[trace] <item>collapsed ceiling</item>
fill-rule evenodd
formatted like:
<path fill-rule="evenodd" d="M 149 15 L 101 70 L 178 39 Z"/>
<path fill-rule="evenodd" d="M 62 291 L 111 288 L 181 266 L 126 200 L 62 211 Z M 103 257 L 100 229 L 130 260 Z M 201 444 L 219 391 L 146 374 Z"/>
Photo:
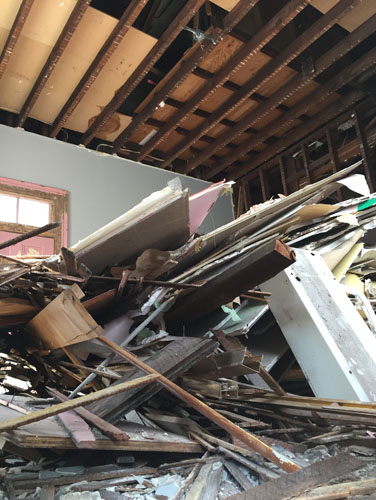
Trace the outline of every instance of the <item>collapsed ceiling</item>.
<path fill-rule="evenodd" d="M 110 0 L 2 0 L 0 21 L 0 121 L 12 125 L 163 168 L 212 180 L 222 177 L 236 180 L 250 174 L 283 149 L 288 147 L 374 92 L 373 78 L 376 71 L 376 2 L 372 0 L 286 0 L 278 2 L 267 0 Z"/>

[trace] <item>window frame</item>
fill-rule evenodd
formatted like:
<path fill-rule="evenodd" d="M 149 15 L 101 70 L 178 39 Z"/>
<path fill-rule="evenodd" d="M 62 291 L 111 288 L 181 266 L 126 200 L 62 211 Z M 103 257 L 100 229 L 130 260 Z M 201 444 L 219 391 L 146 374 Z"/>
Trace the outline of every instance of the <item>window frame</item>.
<path fill-rule="evenodd" d="M 1 193 L 48 203 L 50 204 L 50 222 L 62 221 L 62 226 L 46 232 L 41 236 L 50 237 L 54 239 L 54 250 L 56 254 L 60 252 L 61 246 L 68 246 L 68 219 L 67 215 L 68 199 L 68 192 L 62 189 L 52 188 L 31 183 L 0 177 L 0 191 Z M 6 222 L 0 221 L 0 231 L 6 231 L 14 233 L 23 234 L 37 228 L 37 226 L 26 225 L 17 223 Z"/>

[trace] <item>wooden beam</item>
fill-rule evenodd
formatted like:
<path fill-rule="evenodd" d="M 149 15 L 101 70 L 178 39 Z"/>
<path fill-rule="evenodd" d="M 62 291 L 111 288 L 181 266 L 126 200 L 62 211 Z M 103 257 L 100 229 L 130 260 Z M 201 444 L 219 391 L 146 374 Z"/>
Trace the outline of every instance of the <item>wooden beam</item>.
<path fill-rule="evenodd" d="M 295 12 L 296 6 L 302 4 L 297 0 L 291 0 L 288 5 L 284 7 L 249 41 L 245 44 L 225 63 L 221 69 L 208 80 L 206 84 L 201 87 L 168 121 L 163 128 L 148 141 L 142 149 L 136 160 L 142 161 L 146 154 L 156 147 L 185 119 L 186 115 L 193 112 L 202 102 L 210 97 L 220 87 L 229 80 L 231 74 L 237 71 L 241 65 L 248 64 L 252 59 L 285 25 L 291 16 L 291 12 Z"/>
<path fill-rule="evenodd" d="M 360 140 L 360 146 L 366 178 L 371 192 L 375 192 L 376 185 L 374 172 L 375 168 L 371 158 L 371 154 L 370 149 L 368 145 L 367 137 L 365 132 L 363 123 L 358 111 L 356 110 L 354 114 L 355 122 L 355 126 L 357 133 Z"/>
<path fill-rule="evenodd" d="M 250 130 L 250 126 L 255 124 L 259 120 L 264 117 L 279 104 L 306 85 L 328 68 L 339 58 L 343 56 L 376 31 L 376 14 L 367 20 L 359 27 L 330 49 L 315 62 L 315 72 L 307 75 L 302 75 L 298 74 L 279 89 L 262 104 L 242 118 L 232 129 L 231 134 L 221 134 L 215 143 L 211 144 L 212 151 L 217 150 L 220 143 L 222 148 L 228 141 L 232 139 L 233 134 L 238 135 L 238 130 Z M 221 159 L 218 163 L 207 172 L 205 178 L 208 179 L 244 155 L 241 149 L 238 149 L 235 154 L 230 154 Z M 288 108 L 283 112 L 288 112 Z M 299 119 L 299 115 L 295 118 Z"/>
<path fill-rule="evenodd" d="M 0 56 L 0 80 L 4 72 L 15 47 L 21 32 L 32 7 L 34 0 L 23 0 L 20 6 L 15 19 L 11 28 L 8 36 Z"/>
<path fill-rule="evenodd" d="M 257 169 L 262 164 L 267 161 L 271 163 L 277 161 L 270 158 L 289 148 L 294 144 L 308 135 L 318 128 L 350 108 L 365 96 L 364 92 L 360 90 L 355 90 L 346 95 L 315 115 L 306 123 L 297 129 L 287 134 L 274 144 L 267 148 L 247 162 L 248 168 L 248 172 L 245 177 L 250 180 L 258 176 Z M 236 175 L 238 167 L 235 168 L 230 175 Z"/>
<path fill-rule="evenodd" d="M 170 92 L 176 88 L 198 65 L 222 40 L 260 0 L 240 0 L 230 12 L 225 16 L 223 23 L 223 28 L 216 27 L 211 34 L 195 45 L 191 55 L 186 59 L 177 63 L 181 66 L 156 93 L 143 109 L 117 138 L 114 142 L 114 152 L 116 153 L 121 147 L 131 136 L 158 108 L 160 103 L 165 101 Z M 139 161 L 145 157 L 153 148 L 154 138 L 151 138 L 135 159 Z"/>
<path fill-rule="evenodd" d="M 280 156 L 278 161 L 281 179 L 283 190 L 283 194 L 286 196 L 288 196 L 289 192 L 288 193 L 288 188 L 286 176 L 286 170 L 284 158 L 283 156 Z"/>
<path fill-rule="evenodd" d="M 55 137 L 67 121 L 93 84 L 98 76 L 117 48 L 121 41 L 134 23 L 149 0 L 132 0 L 124 12 L 117 24 L 108 37 L 85 73 L 54 121 L 49 137 Z"/>
<path fill-rule="evenodd" d="M 86 145 L 94 138 L 96 134 L 116 111 L 122 103 L 131 93 L 143 79 L 180 33 L 183 27 L 187 25 L 190 20 L 206 0 L 188 0 L 174 20 L 165 31 L 149 53 L 137 67 L 129 78 L 118 90 L 115 95 L 99 114 L 85 133 L 81 139 L 81 143 Z"/>
<path fill-rule="evenodd" d="M 335 75 L 332 79 L 319 87 L 307 97 L 301 100 L 284 115 L 271 122 L 254 136 L 242 143 L 233 157 L 227 159 L 226 163 L 230 164 L 236 159 L 244 155 L 251 149 L 260 144 L 273 134 L 277 134 L 279 130 L 294 122 L 296 116 L 298 116 L 303 112 L 305 112 L 324 100 L 353 79 L 357 77 L 368 68 L 375 66 L 376 56 L 376 48 L 374 48 L 355 61 L 340 72 Z M 228 176 L 233 180 L 243 175 L 249 170 L 248 164 L 244 167 L 236 170 L 236 174 Z"/>
<path fill-rule="evenodd" d="M 261 188 L 263 202 L 266 202 L 268 199 L 268 191 L 267 182 L 265 176 L 265 172 L 263 168 L 260 168 L 259 173 L 259 177 Z"/>
<path fill-rule="evenodd" d="M 159 375 L 154 373 L 146 376 L 118 384 L 77 398 L 62 402 L 44 409 L 38 410 L 16 418 L 0 422 L 0 432 L 3 432 L 13 430 L 25 425 L 42 420 L 49 417 L 57 415 L 61 413 L 90 403 L 119 393 L 125 391 L 150 383 L 158 379 Z"/>
<path fill-rule="evenodd" d="M 257 83 L 260 77 L 263 82 L 264 78 L 265 69 L 263 68 L 243 86 L 239 87 L 237 91 L 211 114 L 206 120 L 192 131 L 187 139 L 176 145 L 171 151 L 167 160 L 160 166 L 167 167 L 178 156 L 192 145 L 197 139 L 203 135 L 222 119 L 227 114 L 247 99 L 251 93 L 255 93 L 260 86 Z M 285 6 L 257 33 L 253 39 L 244 46 L 248 49 L 242 49 L 243 57 L 250 48 L 250 51 L 247 60 L 259 52 L 264 47 L 263 40 L 269 41 L 268 35 L 270 31 L 274 35 L 283 29 L 283 27 L 295 18 L 311 0 L 290 0 L 290 2 Z M 231 71 L 231 61 L 224 66 L 223 73 L 220 70 L 218 81 L 222 80 L 227 69 Z M 272 61 L 266 65 L 269 69 Z M 182 173 L 190 171 L 183 169 Z M 214 80 L 214 86 L 216 86 L 216 80 Z"/>
<path fill-rule="evenodd" d="M 312 183 L 312 175 L 310 171 L 310 160 L 308 148 L 306 143 L 304 141 L 301 146 L 301 150 L 305 175 L 309 183 Z"/>
<path fill-rule="evenodd" d="M 74 32 L 90 4 L 91 0 L 78 0 L 70 15 L 68 20 L 65 25 L 43 67 L 22 107 L 17 119 L 17 127 L 22 127 L 31 110 L 38 99 L 53 70 L 68 44 Z"/>
<path fill-rule="evenodd" d="M 212 114 L 213 118 L 205 126 L 201 125 L 194 130 L 202 129 L 206 132 L 216 124 L 218 120 L 244 102 L 248 95 L 258 90 L 262 85 L 273 77 L 282 69 L 306 49 L 335 24 L 337 20 L 349 11 L 353 5 L 359 3 L 360 0 L 339 0 L 341 1 L 314 23 L 298 37 L 284 50 L 277 56 L 265 65 L 246 83 L 242 87 L 240 91 L 234 94 L 226 101 Z M 217 138 L 215 143 L 190 160 L 189 161 L 183 171 L 177 170 L 181 173 L 188 173 L 208 158 L 216 151 L 222 148 L 230 136 L 232 138 L 241 134 L 248 126 L 242 118 L 231 132 L 226 138 L 222 134 Z"/>
<path fill-rule="evenodd" d="M 269 460 L 276 464 L 284 470 L 288 472 L 299 470 L 299 467 L 289 459 L 281 454 L 277 453 L 271 448 L 259 439 L 238 426 L 174 383 L 167 378 L 157 372 L 135 356 L 115 343 L 105 337 L 101 336 L 99 340 L 136 367 L 146 373 L 157 377 L 157 381 L 173 395 L 186 403 L 197 411 L 240 440 L 252 449 L 256 451 Z"/>

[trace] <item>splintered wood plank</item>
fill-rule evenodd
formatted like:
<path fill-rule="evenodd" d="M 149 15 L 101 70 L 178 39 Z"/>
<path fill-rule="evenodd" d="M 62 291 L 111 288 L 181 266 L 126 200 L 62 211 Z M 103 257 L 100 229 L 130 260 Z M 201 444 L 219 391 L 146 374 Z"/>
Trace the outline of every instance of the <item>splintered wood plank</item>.
<path fill-rule="evenodd" d="M 344 28 L 349 31 L 353 31 L 365 21 L 369 18 L 376 13 L 376 2 L 373 0 L 365 0 L 359 4 L 354 7 L 351 12 L 342 17 L 339 21 L 338 24 Z M 338 3 L 338 0 L 312 0 L 311 5 L 318 9 L 323 13 L 325 13 L 331 8 Z"/>
<path fill-rule="evenodd" d="M 363 467 L 363 463 L 350 455 L 342 453 L 336 456 L 303 468 L 290 474 L 281 476 L 280 478 L 268 481 L 258 486 L 252 488 L 242 493 L 228 497 L 228 500 L 280 500 L 294 496 L 316 486 L 323 484 L 332 479 Z"/>
<path fill-rule="evenodd" d="M 16 45 L 0 83 L 0 107 L 15 112 L 19 112 L 42 68 L 76 3 L 75 0 L 47 0 L 35 0 Z M 3 11 L 3 0 L 2 1 L 0 10 Z"/>
<path fill-rule="evenodd" d="M 90 339 L 96 338 L 103 333 L 102 327 L 98 325 L 79 300 L 85 295 L 75 283 L 72 287 L 64 291 L 51 302 L 27 324 L 27 329 L 32 335 L 39 339 L 43 346 L 52 349 L 60 348 Z"/>

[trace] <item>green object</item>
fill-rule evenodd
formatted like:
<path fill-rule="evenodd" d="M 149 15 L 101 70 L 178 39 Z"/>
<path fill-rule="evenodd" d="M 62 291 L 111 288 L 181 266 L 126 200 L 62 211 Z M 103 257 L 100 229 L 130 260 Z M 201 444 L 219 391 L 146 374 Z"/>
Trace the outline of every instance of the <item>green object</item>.
<path fill-rule="evenodd" d="M 364 202 L 360 203 L 357 208 L 358 211 L 364 210 L 365 209 L 375 204 L 376 204 L 376 198 L 370 198 Z"/>
<path fill-rule="evenodd" d="M 223 311 L 231 316 L 231 320 L 236 323 L 240 322 L 242 321 L 240 317 L 235 310 L 228 307 L 224 305 L 221 306 L 221 307 Z"/>

